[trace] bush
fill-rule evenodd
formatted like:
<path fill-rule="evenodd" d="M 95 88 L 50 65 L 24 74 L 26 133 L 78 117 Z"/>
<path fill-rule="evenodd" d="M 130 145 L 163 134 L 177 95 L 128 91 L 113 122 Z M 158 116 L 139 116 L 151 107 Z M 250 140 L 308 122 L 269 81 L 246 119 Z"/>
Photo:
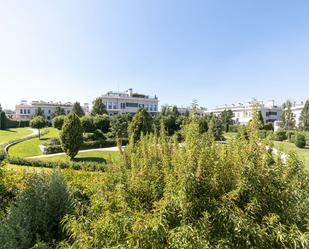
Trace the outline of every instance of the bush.
<path fill-rule="evenodd" d="M 64 122 L 65 117 L 64 115 L 60 115 L 55 117 L 52 119 L 52 125 L 53 127 L 59 129 L 57 130 L 61 130 Z"/>
<path fill-rule="evenodd" d="M 64 179 L 59 173 L 54 172 L 50 175 L 38 174 L 29 175 L 26 179 L 26 188 L 19 196 L 15 204 L 13 205 L 7 218 L 0 226 L 1 248 L 30 248 L 39 242 L 51 242 L 63 240 L 65 236 L 62 225 L 60 224 L 61 220 L 65 215 L 73 213 L 73 202 Z M 41 246 L 33 248 L 47 248 Z"/>
<path fill-rule="evenodd" d="M 37 167 L 50 168 L 72 169 L 76 170 L 93 171 L 104 171 L 105 167 L 105 164 L 93 162 L 76 162 L 72 161 L 68 162 L 64 161 L 47 161 L 31 159 L 27 159 L 18 157 L 11 157 L 7 159 L 8 163 L 16 165 L 25 166 Z"/>
<path fill-rule="evenodd" d="M 89 116 L 84 116 L 80 118 L 82 128 L 84 132 L 94 132 L 96 128 L 94 124 L 94 120 L 93 117 Z"/>
<path fill-rule="evenodd" d="M 83 136 L 83 140 L 85 141 L 89 141 L 104 140 L 106 139 L 105 135 L 103 134 L 101 130 L 98 129 L 96 130 L 92 133 L 84 133 Z"/>
<path fill-rule="evenodd" d="M 57 138 L 51 138 L 53 139 L 49 139 L 43 142 L 42 141 L 42 145 L 48 146 L 49 145 L 60 145 L 60 140 Z"/>
<path fill-rule="evenodd" d="M 14 120 L 7 118 L 6 121 L 6 126 L 7 130 L 9 128 L 16 128 L 29 127 L 30 125 L 30 121 L 20 121 Z"/>
<path fill-rule="evenodd" d="M 295 145 L 299 148 L 305 148 L 306 144 L 306 140 L 305 135 L 301 133 L 297 133 L 296 136 L 295 141 Z"/>
<path fill-rule="evenodd" d="M 0 112 L 0 130 L 6 130 L 7 127 L 6 122 L 7 117 L 6 116 L 5 112 L 1 111 Z"/>
<path fill-rule="evenodd" d="M 273 131 L 274 130 L 273 125 L 273 123 L 269 123 L 265 124 L 263 128 L 264 130 Z"/>
<path fill-rule="evenodd" d="M 94 123 L 95 128 L 100 130 L 104 133 L 107 133 L 109 131 L 110 125 L 110 117 L 108 115 L 104 114 L 105 115 L 96 115 L 93 120 L 93 125 Z"/>
<path fill-rule="evenodd" d="M 43 153 L 44 155 L 51 154 L 59 153 L 63 152 L 63 150 L 61 146 L 62 145 L 51 145 L 47 146 L 44 146 Z"/>
<path fill-rule="evenodd" d="M 239 126 L 240 125 L 229 125 L 229 132 L 238 132 Z"/>
<path fill-rule="evenodd" d="M 295 132 L 293 131 L 287 131 L 286 133 L 288 141 L 291 143 L 295 143 Z"/>
<path fill-rule="evenodd" d="M 277 131 L 273 133 L 275 134 L 274 135 L 273 139 L 276 141 L 283 141 L 287 139 L 286 131 Z"/>

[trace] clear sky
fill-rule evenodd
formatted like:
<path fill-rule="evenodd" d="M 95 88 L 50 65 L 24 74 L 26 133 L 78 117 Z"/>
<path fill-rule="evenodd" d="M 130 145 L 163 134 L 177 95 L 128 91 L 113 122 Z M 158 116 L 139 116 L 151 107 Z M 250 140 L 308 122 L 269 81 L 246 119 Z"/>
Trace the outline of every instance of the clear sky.
<path fill-rule="evenodd" d="M 109 90 L 125 90 L 131 87 L 138 92 L 159 96 L 160 104 L 189 105 L 196 98 L 201 106 L 211 107 L 216 105 L 243 102 L 250 100 L 254 97 L 261 100 L 275 99 L 281 102 L 289 98 L 297 101 L 309 98 L 309 0 L 146 0 L 49 0 L 0 0 L 0 101 L 3 107 L 11 108 L 22 99 L 31 100 L 75 101 L 88 102 Z"/>

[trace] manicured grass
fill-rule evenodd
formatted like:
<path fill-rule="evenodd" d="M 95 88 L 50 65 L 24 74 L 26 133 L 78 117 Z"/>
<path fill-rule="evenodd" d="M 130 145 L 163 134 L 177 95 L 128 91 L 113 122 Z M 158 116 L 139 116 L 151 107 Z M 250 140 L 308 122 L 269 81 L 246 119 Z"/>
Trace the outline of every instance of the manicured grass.
<path fill-rule="evenodd" d="M 296 147 L 294 143 L 284 142 L 280 142 L 274 141 L 274 147 L 281 151 L 286 152 L 284 153 L 295 152 L 304 163 L 307 169 L 309 170 L 309 149 L 308 145 L 306 148 L 301 149 Z"/>
<path fill-rule="evenodd" d="M 33 132 L 28 128 L 13 128 L 15 129 L 0 130 L 0 143 L 5 143 L 10 141 L 13 140 L 25 137 L 26 136 L 31 134 Z"/>
<path fill-rule="evenodd" d="M 51 138 L 55 138 L 59 136 L 59 132 L 57 129 L 53 128 L 46 128 L 41 131 L 42 133 L 47 132 L 49 132 L 48 133 L 42 136 L 40 141 L 39 138 L 34 138 L 17 144 L 9 148 L 9 156 L 14 157 L 28 157 L 33 156 L 42 155 L 42 151 L 40 150 L 39 145 L 44 141 Z"/>
<path fill-rule="evenodd" d="M 237 136 L 237 132 L 226 132 L 222 135 L 228 140 L 235 138 Z"/>
<path fill-rule="evenodd" d="M 77 156 L 76 156 L 74 160 L 76 161 L 89 162 L 99 162 L 112 161 L 118 159 L 120 155 L 119 152 L 115 151 L 88 151 L 86 152 L 79 152 Z M 51 161 L 68 161 L 70 160 L 68 156 L 64 155 L 60 155 L 56 156 L 52 156 L 48 157 L 37 158 L 38 160 Z"/>

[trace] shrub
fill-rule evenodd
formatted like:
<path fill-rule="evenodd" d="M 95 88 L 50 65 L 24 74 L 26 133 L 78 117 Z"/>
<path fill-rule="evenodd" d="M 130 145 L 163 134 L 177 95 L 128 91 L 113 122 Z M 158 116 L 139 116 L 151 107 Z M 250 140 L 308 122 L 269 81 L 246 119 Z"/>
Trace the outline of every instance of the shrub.
<path fill-rule="evenodd" d="M 301 133 L 297 133 L 296 136 L 295 141 L 295 145 L 299 148 L 304 148 L 306 145 L 306 140 L 305 135 Z"/>
<path fill-rule="evenodd" d="M 7 118 L 5 112 L 1 111 L 0 112 L 0 130 L 6 130 L 7 126 L 6 122 Z"/>
<path fill-rule="evenodd" d="M 0 226 L 1 248 L 30 248 L 38 242 L 42 241 L 52 243 L 50 242 L 59 241 L 65 238 L 60 221 L 64 216 L 73 212 L 73 202 L 64 179 L 58 172 L 54 172 L 50 175 L 38 174 L 29 175 L 26 179 L 26 189 L 21 193 L 16 202 L 12 207 L 7 218 Z M 38 249 L 43 247 L 34 247 Z"/>
<path fill-rule="evenodd" d="M 52 120 L 52 125 L 53 127 L 59 129 L 57 130 L 61 130 L 64 122 L 65 116 L 63 115 L 58 115 L 60 116 L 55 116 Z"/>
<path fill-rule="evenodd" d="M 50 145 L 48 146 L 44 146 L 43 153 L 44 155 L 48 154 L 52 154 L 59 153 L 63 152 L 63 150 L 61 146 L 62 145 Z"/>
<path fill-rule="evenodd" d="M 59 139 L 57 138 L 52 138 L 47 140 L 43 142 L 42 141 L 42 145 L 47 145 L 45 146 L 52 145 L 60 145 L 61 144 Z"/>
<path fill-rule="evenodd" d="M 108 115 L 104 114 L 105 115 L 96 115 L 93 120 L 93 125 L 94 123 L 95 128 L 100 130 L 104 133 L 107 133 L 109 131 L 110 125 L 110 117 Z"/>
<path fill-rule="evenodd" d="M 81 125 L 84 132 L 94 132 L 96 128 L 94 124 L 94 120 L 93 117 L 89 116 L 84 116 L 80 118 Z"/>
<path fill-rule="evenodd" d="M 30 125 L 30 121 L 21 121 L 13 120 L 9 118 L 7 118 L 6 121 L 6 128 L 14 128 L 29 127 Z"/>
<path fill-rule="evenodd" d="M 273 123 L 268 123 L 264 125 L 263 129 L 266 130 L 272 130 L 273 131 L 274 130 L 273 125 Z"/>
<path fill-rule="evenodd" d="M 288 141 L 291 143 L 295 143 L 295 132 L 293 131 L 287 131 L 286 133 Z"/>
<path fill-rule="evenodd" d="M 229 132 L 238 132 L 239 125 L 229 125 Z"/>
<path fill-rule="evenodd" d="M 277 131 L 275 132 L 274 133 L 274 140 L 277 141 L 283 141 L 287 139 L 286 131 Z"/>
<path fill-rule="evenodd" d="M 51 168 L 72 169 L 76 170 L 95 171 L 104 171 L 105 169 L 105 163 L 89 162 L 76 162 L 72 161 L 68 162 L 64 161 L 47 161 L 31 159 L 27 159 L 18 157 L 11 157 L 7 159 L 10 164 L 18 165 L 23 166 L 40 167 L 47 168 Z"/>

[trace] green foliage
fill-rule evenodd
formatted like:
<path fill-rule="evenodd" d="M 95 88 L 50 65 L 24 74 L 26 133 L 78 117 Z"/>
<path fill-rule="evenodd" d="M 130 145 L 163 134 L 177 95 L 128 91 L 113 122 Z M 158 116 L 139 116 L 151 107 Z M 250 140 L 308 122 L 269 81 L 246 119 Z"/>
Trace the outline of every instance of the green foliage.
<path fill-rule="evenodd" d="M 283 124 L 283 126 L 282 128 L 289 130 L 294 128 L 295 126 L 295 122 L 294 115 L 291 109 L 292 105 L 292 102 L 288 100 L 282 105 L 283 110 L 280 118 Z"/>
<path fill-rule="evenodd" d="M 30 121 L 26 120 L 20 120 L 20 121 L 9 119 L 11 118 L 7 118 L 6 121 L 6 127 L 7 129 L 12 128 L 16 128 L 29 127 L 30 125 Z"/>
<path fill-rule="evenodd" d="M 136 142 L 131 142 L 123 153 L 121 163 L 108 168 L 104 180 L 89 199 L 89 212 L 80 211 L 77 215 L 66 216 L 63 222 L 71 238 L 64 248 L 203 248 L 308 248 L 309 184 L 309 176 L 301 162 L 291 154 L 284 163 L 279 156 L 276 156 L 264 148 L 269 144 L 258 138 L 259 130 L 253 128 L 258 126 L 255 119 L 246 129 L 247 137 L 241 136 L 237 139 L 231 139 L 226 145 L 215 142 L 211 133 L 200 133 L 198 118 L 192 118 L 190 122 L 183 127 L 184 140 L 182 144 L 178 143 L 176 137 L 169 138 L 162 128 L 160 135 L 154 134 L 143 136 Z"/>
<path fill-rule="evenodd" d="M 5 112 L 1 111 L 0 112 L 0 130 L 6 130 L 7 128 L 7 124 L 6 126 L 7 120 Z"/>
<path fill-rule="evenodd" d="M 40 116 L 44 117 L 44 113 L 41 107 L 38 107 L 35 112 L 34 117 L 39 116 Z"/>
<path fill-rule="evenodd" d="M 92 116 L 107 114 L 106 107 L 103 102 L 103 101 L 102 97 L 100 97 L 96 98 L 93 102 L 93 107 L 91 113 Z"/>
<path fill-rule="evenodd" d="M 72 200 L 65 181 L 63 177 L 58 172 L 54 172 L 49 176 L 41 174 L 36 174 L 26 177 L 26 189 L 21 193 L 16 202 L 12 207 L 11 210 L 6 219 L 0 226 L 0 235 L 1 241 L 0 248 L 29 248 L 33 246 L 38 242 L 45 242 L 50 243 L 61 240 L 65 238 L 60 221 L 67 214 L 72 213 Z M 36 248 L 43 248 L 41 247 L 33 247 Z"/>
<path fill-rule="evenodd" d="M 83 141 L 82 132 L 82 128 L 80 120 L 78 116 L 73 112 L 72 112 L 67 116 L 66 116 L 60 135 L 61 146 L 62 146 L 64 152 L 72 159 L 76 156 Z"/>
<path fill-rule="evenodd" d="M 85 113 L 79 102 L 75 102 L 74 104 L 73 102 L 72 111 L 70 111 L 74 113 L 79 117 L 81 117 L 85 115 Z"/>
<path fill-rule="evenodd" d="M 299 119 L 300 123 L 299 124 L 299 128 L 304 131 L 309 131 L 309 100 L 306 100 L 305 105 L 304 103 L 304 108 L 302 109 L 301 114 Z"/>
<path fill-rule="evenodd" d="M 39 115 L 35 116 L 30 122 L 30 127 L 33 128 L 38 129 L 39 135 L 39 140 L 40 138 L 40 129 L 41 129 L 47 126 L 47 123 L 44 117 Z"/>
<path fill-rule="evenodd" d="M 229 132 L 238 132 L 239 125 L 229 125 Z"/>
<path fill-rule="evenodd" d="M 233 124 L 233 119 L 232 119 L 234 115 L 232 111 L 232 110 L 228 109 L 230 110 L 224 110 L 220 115 L 221 122 L 224 128 L 224 131 L 227 132 L 229 131 L 229 126 Z"/>
<path fill-rule="evenodd" d="M 272 138 L 276 141 L 283 141 L 287 139 L 287 136 L 286 131 L 280 130 L 275 132 L 274 133 L 274 138 Z"/>
<path fill-rule="evenodd" d="M 130 123 L 128 127 L 128 133 L 130 137 L 134 139 L 134 141 L 138 141 L 139 140 L 142 133 L 145 134 L 150 133 L 152 130 L 152 118 L 148 112 L 144 109 L 140 109 L 135 115 Z"/>
<path fill-rule="evenodd" d="M 95 128 L 100 130 L 104 133 L 107 133 L 109 131 L 110 125 L 110 117 L 106 114 L 102 114 L 104 115 L 95 115 L 93 119 L 93 123 L 95 127 Z M 115 114 L 112 118 L 113 120 L 114 116 L 118 116 L 116 115 Z M 120 115 L 125 117 L 127 116 L 125 115 Z M 123 122 L 127 122 L 125 119 Z"/>
<path fill-rule="evenodd" d="M 58 116 L 65 116 L 66 115 L 65 111 L 62 107 L 58 106 L 54 109 L 56 110 L 52 113 L 52 117 L 53 119 Z"/>
<path fill-rule="evenodd" d="M 295 145 L 299 148 L 304 148 L 306 145 L 306 140 L 305 135 L 301 133 L 297 133 L 295 139 Z"/>
<path fill-rule="evenodd" d="M 84 116 L 80 118 L 82 128 L 84 132 L 94 132 L 96 128 L 94 124 L 94 120 L 93 117 L 89 116 Z"/>
<path fill-rule="evenodd" d="M 273 123 L 268 123 L 264 125 L 263 129 L 271 131 L 270 130 L 274 131 L 272 130 L 274 130 Z"/>
<path fill-rule="evenodd" d="M 52 126 L 57 129 L 60 130 L 61 130 L 64 123 L 65 116 L 63 115 L 59 115 L 55 116 L 52 120 Z"/>

